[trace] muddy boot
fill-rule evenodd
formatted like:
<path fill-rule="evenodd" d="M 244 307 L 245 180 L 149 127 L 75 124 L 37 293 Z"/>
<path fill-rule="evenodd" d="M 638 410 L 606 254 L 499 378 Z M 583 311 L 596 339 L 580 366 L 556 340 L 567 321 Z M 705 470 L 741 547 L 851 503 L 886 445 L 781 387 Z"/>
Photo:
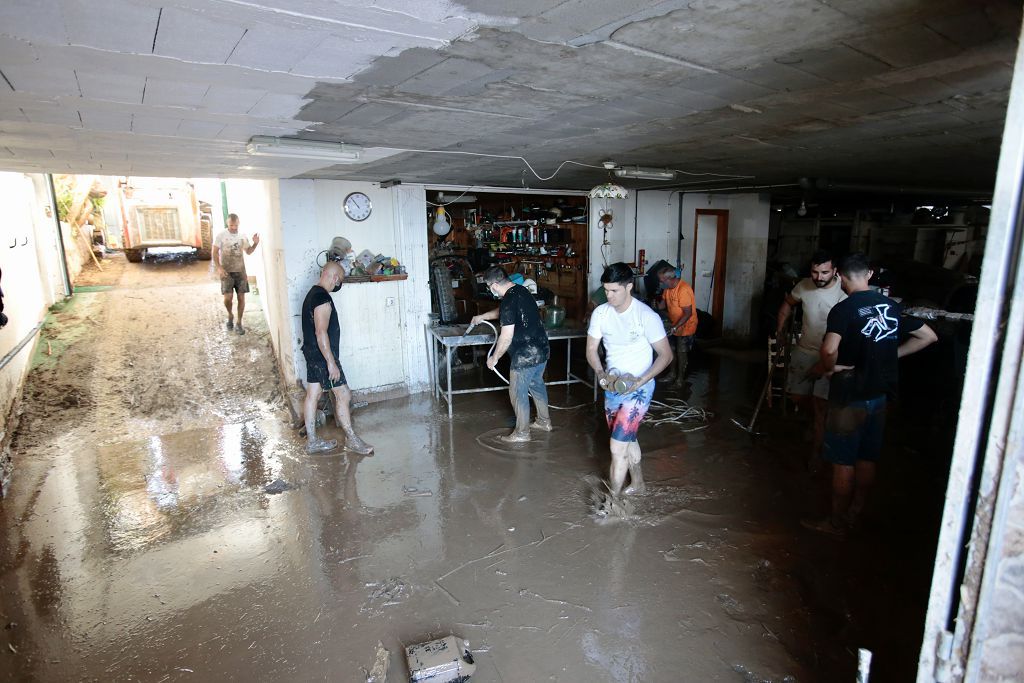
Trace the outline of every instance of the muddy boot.
<path fill-rule="evenodd" d="M 243 335 L 245 334 L 245 330 L 242 325 L 240 321 L 237 326 L 237 334 L 239 335 Z"/>
<path fill-rule="evenodd" d="M 337 440 L 326 440 L 318 438 L 307 442 L 306 453 L 312 455 L 326 453 L 336 449 L 338 445 Z"/>
<path fill-rule="evenodd" d="M 374 448 L 365 442 L 353 431 L 346 432 L 346 437 L 344 449 L 350 452 L 362 455 L 368 455 L 373 454 Z"/>
<path fill-rule="evenodd" d="M 675 379 L 672 384 L 672 388 L 679 390 L 683 389 L 685 386 L 685 376 L 688 363 L 688 359 L 687 352 L 681 352 L 676 354 L 674 361 L 674 366 L 676 370 Z"/>
<path fill-rule="evenodd" d="M 631 517 L 634 512 L 634 508 L 632 504 L 620 496 L 616 496 L 607 492 L 601 495 L 598 499 L 594 501 L 592 512 L 597 518 L 618 518 L 622 519 Z"/>
<path fill-rule="evenodd" d="M 545 420 L 536 419 L 530 426 L 530 430 L 531 429 L 547 432 L 550 432 L 554 429 L 550 420 L 551 419 Z"/>
<path fill-rule="evenodd" d="M 234 326 L 234 323 L 233 318 L 229 318 L 226 323 L 226 329 L 228 330 L 232 330 Z"/>
<path fill-rule="evenodd" d="M 529 442 L 531 437 L 529 433 L 521 433 L 514 431 L 507 435 L 502 435 L 497 438 L 504 443 L 520 443 Z"/>
<path fill-rule="evenodd" d="M 841 538 L 844 538 L 848 534 L 848 529 L 845 520 L 837 519 L 831 517 L 827 517 L 819 520 L 803 519 L 800 522 L 803 527 L 811 530 Z"/>
<path fill-rule="evenodd" d="M 630 484 L 624 489 L 623 493 L 630 495 L 642 495 L 646 493 L 646 487 L 643 476 L 641 464 L 642 463 L 629 464 Z"/>

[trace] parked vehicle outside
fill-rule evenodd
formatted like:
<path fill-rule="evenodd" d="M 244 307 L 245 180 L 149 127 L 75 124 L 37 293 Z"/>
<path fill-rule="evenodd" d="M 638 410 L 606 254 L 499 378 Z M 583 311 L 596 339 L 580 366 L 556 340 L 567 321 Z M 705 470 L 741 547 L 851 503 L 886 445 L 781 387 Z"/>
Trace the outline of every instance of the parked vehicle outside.
<path fill-rule="evenodd" d="M 199 260 L 211 259 L 212 237 L 212 209 L 211 204 L 198 200 L 194 184 L 184 179 L 128 177 L 119 184 L 123 217 L 123 244 L 127 259 L 132 262 L 141 262 L 150 247 L 194 247 Z"/>

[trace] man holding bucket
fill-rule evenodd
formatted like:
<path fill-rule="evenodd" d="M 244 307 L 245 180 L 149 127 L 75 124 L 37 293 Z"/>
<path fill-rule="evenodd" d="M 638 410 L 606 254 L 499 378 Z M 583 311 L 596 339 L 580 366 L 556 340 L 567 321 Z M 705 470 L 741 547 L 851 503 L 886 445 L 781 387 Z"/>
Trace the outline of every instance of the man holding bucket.
<path fill-rule="evenodd" d="M 652 399 L 655 385 L 654 378 L 672 363 L 673 355 L 660 317 L 649 307 L 632 296 L 634 273 L 628 264 L 619 262 L 607 267 L 600 278 L 608 302 L 597 307 L 591 316 L 587 342 L 587 360 L 605 391 L 605 414 L 611 432 L 610 449 L 612 458 L 608 485 L 613 501 L 621 494 L 627 470 L 632 481 L 627 493 L 643 493 L 645 489 L 640 463 L 641 452 L 637 439 L 637 431 Z M 602 341 L 606 350 L 607 370 L 603 365 L 597 351 Z"/>

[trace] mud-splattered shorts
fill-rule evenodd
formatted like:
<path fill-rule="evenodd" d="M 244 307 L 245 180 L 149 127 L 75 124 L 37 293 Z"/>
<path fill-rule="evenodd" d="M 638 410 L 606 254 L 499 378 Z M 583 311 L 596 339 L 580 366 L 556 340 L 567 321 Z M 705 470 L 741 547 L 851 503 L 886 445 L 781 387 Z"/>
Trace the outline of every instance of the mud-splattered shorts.
<path fill-rule="evenodd" d="M 607 423 L 613 440 L 624 442 L 633 442 L 637 440 L 637 432 L 653 397 L 655 382 L 651 380 L 640 388 L 628 394 L 621 394 L 605 391 L 605 411 Z"/>
<path fill-rule="evenodd" d="M 326 362 L 321 355 L 319 358 L 315 359 L 306 358 L 306 364 L 307 368 L 306 379 L 307 383 L 319 383 L 324 390 L 330 390 L 335 387 L 340 387 L 347 384 L 346 376 L 340 362 L 335 358 L 340 374 L 340 378 L 336 381 L 331 380 L 329 376 L 329 370 Z"/>
<path fill-rule="evenodd" d="M 827 419 L 823 455 L 824 459 L 837 465 L 854 466 L 858 460 L 875 462 L 880 458 L 883 442 L 886 412 L 886 397 L 882 397 L 864 401 L 855 401 L 845 404 L 830 404 Z"/>
<path fill-rule="evenodd" d="M 228 294 L 234 291 L 241 293 L 245 293 L 249 292 L 249 286 L 246 273 L 242 272 L 229 272 L 226 276 L 221 278 L 221 288 L 222 294 Z"/>
<path fill-rule="evenodd" d="M 819 360 L 819 356 L 813 352 L 799 347 L 794 347 L 790 354 L 787 382 L 787 392 L 797 396 L 804 396 L 811 395 L 824 400 L 828 399 L 830 380 L 826 377 L 815 377 L 810 374 L 811 370 Z"/>

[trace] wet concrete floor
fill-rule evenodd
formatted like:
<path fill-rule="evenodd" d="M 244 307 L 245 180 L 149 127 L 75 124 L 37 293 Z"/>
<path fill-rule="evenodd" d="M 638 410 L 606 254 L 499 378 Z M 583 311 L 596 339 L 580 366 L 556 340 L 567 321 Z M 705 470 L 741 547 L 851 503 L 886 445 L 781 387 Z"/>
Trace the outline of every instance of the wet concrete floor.
<path fill-rule="evenodd" d="M 609 521 L 590 516 L 584 476 L 607 471 L 607 431 L 592 408 L 554 412 L 556 430 L 522 446 L 500 446 L 489 437 L 511 425 L 512 411 L 501 393 L 456 398 L 454 420 L 427 394 L 374 404 L 354 412 L 357 429 L 376 449 L 375 456 L 306 456 L 279 403 L 251 395 L 248 410 L 225 410 L 249 390 L 244 380 L 226 396 L 180 391 L 176 398 L 192 417 L 122 414 L 122 428 L 89 433 L 68 422 L 22 443 L 11 493 L 0 508 L 0 671 L 10 680 L 310 680 L 363 681 L 379 640 L 392 652 L 391 682 L 407 680 L 401 646 L 453 633 L 468 639 L 478 661 L 477 681 L 830 681 L 836 658 L 845 674 L 851 659 L 824 640 L 798 569 L 796 537 L 815 545 L 834 543 L 801 532 L 756 443 L 729 423 L 737 403 L 748 402 L 762 365 L 744 357 L 706 356 L 694 363 L 688 401 L 717 413 L 708 429 L 684 435 L 671 424 L 640 430 L 649 494 L 637 498 L 634 518 Z M 219 326 L 215 284 L 198 277 L 186 292 L 206 335 L 222 344 L 236 343 Z M 586 402 L 589 391 L 552 390 L 554 404 Z M 165 292 L 165 305 L 180 308 L 184 289 Z M 288 484 L 280 494 L 266 489 L 278 479 Z M 102 420 L 88 406 L 79 420 Z M 132 283 L 97 296 L 134 291 Z"/>

